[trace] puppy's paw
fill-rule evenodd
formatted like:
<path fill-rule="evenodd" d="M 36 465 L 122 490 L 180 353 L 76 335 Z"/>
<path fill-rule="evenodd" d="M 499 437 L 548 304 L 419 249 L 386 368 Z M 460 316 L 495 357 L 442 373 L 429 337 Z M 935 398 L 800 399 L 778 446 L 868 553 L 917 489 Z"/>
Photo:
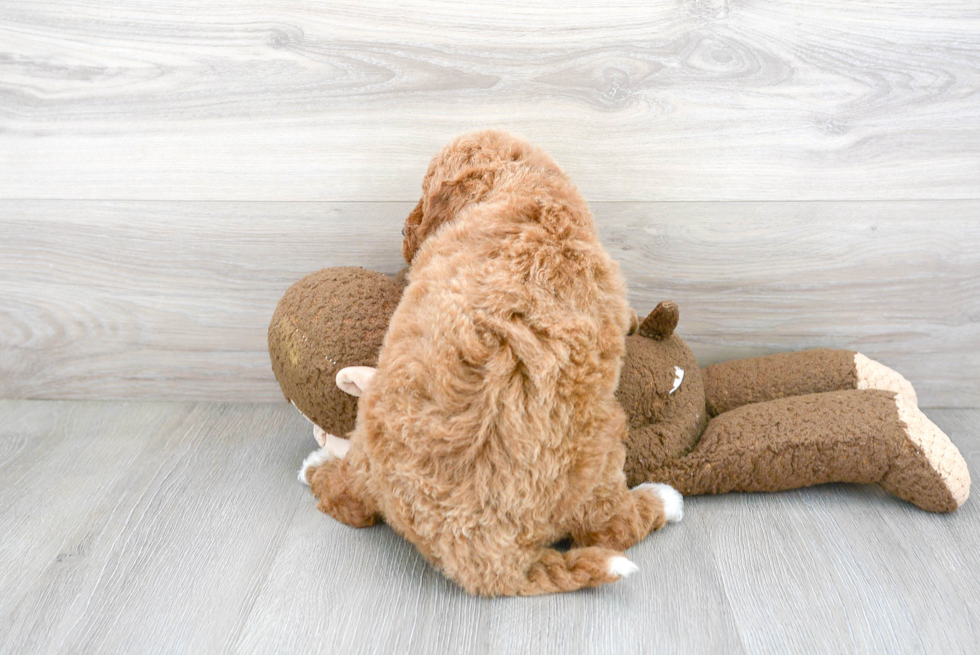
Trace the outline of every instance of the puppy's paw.
<path fill-rule="evenodd" d="M 666 523 L 673 523 L 680 522 L 683 518 L 683 509 L 684 503 L 682 495 L 669 485 L 661 483 L 645 483 L 633 488 L 647 490 L 657 496 L 662 501 Z"/>
<path fill-rule="evenodd" d="M 624 556 L 615 556 L 607 559 L 607 570 L 609 574 L 620 578 L 624 578 L 628 577 L 639 570 L 638 566 L 630 560 Z"/>
<path fill-rule="evenodd" d="M 346 454 L 350 447 L 350 443 L 347 439 L 342 439 L 328 433 L 324 433 L 326 437 L 324 445 L 319 449 L 312 452 L 304 460 L 298 473 L 298 479 L 302 484 L 309 485 L 309 481 L 307 477 L 307 472 L 311 467 L 316 468 L 330 460 L 343 458 Z"/>

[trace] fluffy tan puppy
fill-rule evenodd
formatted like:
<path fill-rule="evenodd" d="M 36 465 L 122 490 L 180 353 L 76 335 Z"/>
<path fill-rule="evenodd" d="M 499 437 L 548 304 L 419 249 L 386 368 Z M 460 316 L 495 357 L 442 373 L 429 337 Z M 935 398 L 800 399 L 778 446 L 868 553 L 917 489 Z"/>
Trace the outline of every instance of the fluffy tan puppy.
<path fill-rule="evenodd" d="M 343 370 L 337 381 L 353 392 L 363 391 L 348 452 L 332 441 L 304 461 L 300 479 L 309 481 L 322 511 L 351 526 L 367 526 L 383 519 L 418 548 L 430 562 L 472 594 L 527 595 L 570 590 L 612 582 L 637 569 L 621 552 L 682 513 L 682 498 L 667 485 L 642 485 L 630 491 L 624 477 L 626 418 L 614 395 L 631 318 L 619 269 L 600 245 L 588 205 L 549 155 L 506 133 L 487 131 L 459 137 L 434 158 L 424 179 L 422 199 L 406 221 L 403 254 L 411 265 L 410 282 L 393 317 L 374 373 L 371 369 Z M 564 554 L 548 546 L 569 536 L 574 546 Z"/>

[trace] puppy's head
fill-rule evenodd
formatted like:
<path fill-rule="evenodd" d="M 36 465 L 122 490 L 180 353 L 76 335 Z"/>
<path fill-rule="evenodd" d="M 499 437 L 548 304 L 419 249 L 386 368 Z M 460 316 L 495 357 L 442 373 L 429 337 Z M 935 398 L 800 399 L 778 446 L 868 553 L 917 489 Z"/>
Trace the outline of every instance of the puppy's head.
<path fill-rule="evenodd" d="M 536 157 L 537 153 L 526 141 L 500 131 L 489 130 L 464 135 L 455 139 L 433 158 L 424 179 L 421 199 L 405 221 L 403 247 L 403 255 L 409 264 L 425 240 L 444 224 L 453 220 L 464 207 L 482 201 L 494 186 L 502 169 Z M 542 158 L 551 159 L 541 153 Z"/>

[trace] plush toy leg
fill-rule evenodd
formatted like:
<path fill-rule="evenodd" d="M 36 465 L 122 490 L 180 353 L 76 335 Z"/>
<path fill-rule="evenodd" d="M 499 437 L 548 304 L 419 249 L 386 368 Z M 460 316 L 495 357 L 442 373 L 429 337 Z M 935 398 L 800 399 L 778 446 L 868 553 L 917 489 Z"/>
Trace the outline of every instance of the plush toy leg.
<path fill-rule="evenodd" d="M 594 489 L 591 498 L 582 504 L 573 517 L 569 532 L 576 546 L 597 546 L 623 552 L 645 538 L 651 531 L 659 529 L 667 522 L 679 522 L 683 516 L 683 497 L 667 484 L 642 484 L 630 490 L 626 485 L 625 477 L 622 473 L 622 457 L 609 457 L 608 474 L 603 482 Z"/>
<path fill-rule="evenodd" d="M 702 370 L 708 410 L 714 416 L 748 404 L 763 402 L 780 398 L 833 391 L 857 389 L 877 389 L 895 392 L 908 398 L 913 404 L 917 404 L 915 393 L 910 383 L 897 372 L 854 351 L 825 349 L 816 349 L 731 361 L 712 365 Z"/>
<path fill-rule="evenodd" d="M 899 417 L 904 426 L 908 438 L 901 443 L 896 460 L 879 483 L 887 491 L 922 508 L 932 511 L 952 511 L 968 499 L 971 480 L 966 462 L 956 447 L 943 432 L 922 413 L 916 405 L 903 396 L 895 396 Z"/>
<path fill-rule="evenodd" d="M 966 464 L 955 445 L 905 397 L 881 390 L 852 390 L 807 395 L 748 405 L 713 418 L 695 449 L 690 454 L 669 462 L 649 475 L 650 480 L 671 484 L 685 495 L 748 491 L 777 491 L 831 482 L 880 483 L 889 492 L 928 511 L 945 512 L 954 510 L 968 498 L 970 481 Z"/>

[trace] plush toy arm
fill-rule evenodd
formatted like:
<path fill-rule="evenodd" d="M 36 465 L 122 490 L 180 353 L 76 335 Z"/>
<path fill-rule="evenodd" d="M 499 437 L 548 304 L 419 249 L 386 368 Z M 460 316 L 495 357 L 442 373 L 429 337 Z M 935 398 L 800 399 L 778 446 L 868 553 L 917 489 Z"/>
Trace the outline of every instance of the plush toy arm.
<path fill-rule="evenodd" d="M 913 404 L 917 404 L 915 393 L 910 383 L 897 372 L 854 351 L 826 349 L 815 349 L 726 362 L 712 365 L 702 370 L 709 414 L 715 416 L 741 406 L 781 398 L 833 391 L 859 389 L 878 389 L 892 391 L 908 398 Z"/>
<path fill-rule="evenodd" d="M 946 435 L 904 397 L 880 390 L 852 390 L 807 395 L 748 405 L 713 418 L 694 451 L 648 473 L 648 480 L 670 484 L 684 495 L 784 490 L 832 482 L 879 483 L 889 492 L 930 512 L 954 511 L 969 495 L 970 478 L 965 461 Z"/>

